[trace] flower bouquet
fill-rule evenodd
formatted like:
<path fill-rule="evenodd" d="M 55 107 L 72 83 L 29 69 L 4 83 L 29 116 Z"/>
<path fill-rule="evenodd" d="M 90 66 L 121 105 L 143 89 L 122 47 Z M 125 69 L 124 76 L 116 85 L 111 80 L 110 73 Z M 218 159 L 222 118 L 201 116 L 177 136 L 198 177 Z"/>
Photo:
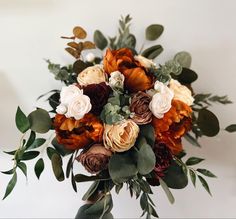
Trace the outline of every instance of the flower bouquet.
<path fill-rule="evenodd" d="M 26 116 L 18 106 L 15 119 L 17 128 L 23 135 L 18 149 L 6 153 L 13 156 L 14 165 L 12 169 L 1 173 L 12 175 L 6 189 L 5 198 L 11 193 L 17 181 L 17 170 L 23 171 L 26 176 L 27 172 L 26 160 L 36 159 L 40 153 L 37 148 L 44 147 L 51 162 L 54 175 L 59 182 L 70 177 L 73 189 L 77 192 L 77 183 L 92 181 L 92 185 L 82 198 L 86 203 L 79 210 L 76 218 L 113 218 L 111 212 L 113 204 L 111 191 L 114 189 L 117 195 L 125 184 L 131 195 L 140 200 L 140 205 L 144 215 L 158 217 L 152 198 L 152 186 L 161 186 L 165 192 L 170 202 L 175 202 L 170 189 L 181 189 L 187 187 L 189 177 L 195 187 L 197 178 L 209 194 L 212 194 L 204 177 L 216 177 L 213 173 L 206 169 L 192 167 L 205 160 L 197 157 L 190 157 L 185 160 L 186 153 L 182 144 L 182 137 L 195 146 L 200 147 L 198 139 L 203 136 L 214 137 L 220 130 L 218 118 L 208 109 L 212 103 L 228 104 L 232 102 L 225 96 L 220 96 L 209 94 L 195 94 L 192 88 L 192 84 L 198 77 L 196 73 L 190 69 L 191 57 L 188 52 L 179 52 L 173 58 L 162 65 L 157 65 L 153 60 L 163 51 L 163 47 L 157 44 L 137 52 L 136 39 L 129 29 L 131 19 L 129 15 L 120 19 L 118 35 L 114 37 L 105 37 L 99 29 L 94 32 L 94 42 L 84 40 L 88 33 L 80 26 L 74 27 L 72 36 L 61 38 L 69 40 L 65 50 L 75 58 L 75 62 L 67 66 L 62 66 L 47 60 L 49 70 L 63 85 L 62 90 L 53 90 L 39 97 L 46 98 L 51 107 L 50 111 L 38 108 Z M 146 40 L 153 41 L 157 40 L 165 28 L 158 24 L 152 24 L 146 28 L 145 36 Z M 38 158 L 34 168 L 36 175 L 39 179 L 44 169 L 44 158 Z M 75 165 L 83 164 L 87 174 L 75 172 Z M 37 137 L 37 134 L 43 134 L 48 132 L 52 133 L 52 138 Z M 236 125 L 230 125 L 224 129 L 230 133 L 236 130 Z M 94 55 L 100 50 L 103 55 Z M 95 53 L 87 53 L 92 49 Z M 66 160 L 67 164 L 62 163 Z"/>

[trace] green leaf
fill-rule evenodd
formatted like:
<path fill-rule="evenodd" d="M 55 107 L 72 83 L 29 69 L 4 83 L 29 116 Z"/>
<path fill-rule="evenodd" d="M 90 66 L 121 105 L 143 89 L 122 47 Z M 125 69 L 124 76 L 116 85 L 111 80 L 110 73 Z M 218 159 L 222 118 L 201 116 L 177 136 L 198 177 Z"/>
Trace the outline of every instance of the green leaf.
<path fill-rule="evenodd" d="M 149 26 L 146 29 L 146 39 L 152 41 L 153 41 L 159 38 L 163 32 L 164 31 L 164 27 L 161 25 L 157 24 L 153 24 Z"/>
<path fill-rule="evenodd" d="M 148 207 L 148 202 L 147 195 L 144 193 L 143 193 L 140 198 L 140 205 L 142 210 L 146 210 Z"/>
<path fill-rule="evenodd" d="M 37 109 L 29 114 L 28 118 L 30 122 L 30 124 L 31 130 L 36 132 L 37 133 L 45 133 L 49 131 L 51 127 L 52 124 L 51 119 L 47 111 L 43 109 Z"/>
<path fill-rule="evenodd" d="M 161 186 L 165 192 L 168 198 L 168 199 L 172 205 L 175 201 L 174 196 L 172 194 L 169 188 L 165 182 L 160 178 L 159 177 L 159 181 Z"/>
<path fill-rule="evenodd" d="M 112 198 L 110 194 L 109 195 L 105 195 L 102 199 L 94 203 L 92 206 L 85 210 L 85 213 L 89 215 L 101 215 L 109 211 L 109 208 L 112 208 Z"/>
<path fill-rule="evenodd" d="M 198 172 L 204 175 L 209 177 L 216 178 L 216 177 L 211 171 L 204 169 L 197 169 Z"/>
<path fill-rule="evenodd" d="M 27 167 L 25 163 L 23 162 L 19 162 L 17 165 L 21 170 L 27 179 Z"/>
<path fill-rule="evenodd" d="M 44 169 L 44 162 L 42 158 L 40 158 L 36 163 L 34 169 L 36 175 L 38 179 L 39 179 Z"/>
<path fill-rule="evenodd" d="M 189 166 L 195 165 L 200 163 L 201 162 L 205 160 L 205 159 L 200 158 L 196 157 L 191 157 L 186 161 L 186 165 Z"/>
<path fill-rule="evenodd" d="M 88 67 L 89 67 L 88 64 L 87 64 L 81 60 L 76 60 L 78 61 L 74 62 L 73 67 L 73 71 L 77 74 L 78 74 Z"/>
<path fill-rule="evenodd" d="M 24 161 L 29 160 L 36 158 L 40 153 L 41 152 L 36 151 L 28 151 L 30 152 L 25 152 L 22 156 L 21 160 L 26 160 Z"/>
<path fill-rule="evenodd" d="M 31 131 L 29 138 L 25 146 L 26 151 L 33 143 L 35 141 L 36 135 L 34 131 Z"/>
<path fill-rule="evenodd" d="M 198 175 L 198 177 L 202 185 L 208 193 L 212 196 L 211 192 L 209 188 L 208 184 L 204 178 Z"/>
<path fill-rule="evenodd" d="M 184 51 L 177 53 L 174 58 L 174 60 L 178 62 L 181 66 L 186 68 L 190 68 L 192 60 L 190 53 L 186 52 L 187 51 Z"/>
<path fill-rule="evenodd" d="M 175 162 L 173 161 L 169 168 L 168 168 L 164 177 L 163 180 L 167 185 L 170 188 L 177 189 L 181 189 L 187 186 L 188 182 L 188 179 L 182 168 L 182 166 L 180 166 Z"/>
<path fill-rule="evenodd" d="M 191 180 L 194 186 L 195 188 L 196 186 L 196 175 L 194 171 L 190 169 L 189 168 L 189 172 Z"/>
<path fill-rule="evenodd" d="M 190 84 L 197 80 L 198 76 L 193 70 L 186 68 L 182 68 L 182 71 L 180 75 L 178 75 L 177 80 L 182 84 Z"/>
<path fill-rule="evenodd" d="M 220 130 L 218 118 L 210 111 L 206 109 L 201 109 L 199 112 L 198 116 L 197 123 L 200 129 L 205 136 L 212 137 L 218 134 Z"/>
<path fill-rule="evenodd" d="M 156 158 L 154 153 L 150 145 L 146 144 L 143 144 L 140 148 L 138 152 L 137 165 L 138 171 L 141 175 L 145 175 L 149 173 L 154 169 L 156 162 Z"/>
<path fill-rule="evenodd" d="M 107 172 L 105 171 L 103 172 L 101 172 L 97 175 L 88 176 L 83 174 L 76 174 L 75 177 L 75 181 L 78 182 L 86 182 L 100 180 L 106 180 L 110 178 Z"/>
<path fill-rule="evenodd" d="M 73 163 L 73 154 L 72 154 L 68 162 L 66 170 L 66 177 L 69 178 L 69 176 L 73 166 L 72 167 Z"/>
<path fill-rule="evenodd" d="M 140 133 L 139 135 L 145 138 L 147 141 L 149 145 L 154 146 L 155 142 L 155 131 L 153 127 L 154 126 L 147 124 L 149 125 L 144 125 L 140 126 Z"/>
<path fill-rule="evenodd" d="M 1 171 L 1 173 L 8 175 L 14 174 L 15 170 L 15 168 L 14 168 L 12 169 L 11 169 L 7 171 Z"/>
<path fill-rule="evenodd" d="M 28 149 L 34 149 L 39 147 L 45 143 L 46 141 L 46 139 L 42 138 L 39 138 L 35 139 L 33 143 L 26 149 L 30 150 Z"/>
<path fill-rule="evenodd" d="M 19 106 L 17 109 L 17 111 L 15 117 L 15 122 L 17 127 L 20 132 L 24 133 L 30 128 L 30 124 L 28 119 L 25 114 L 24 114 L 20 108 Z"/>
<path fill-rule="evenodd" d="M 202 146 L 198 143 L 197 139 L 196 139 L 191 135 L 188 133 L 187 132 L 184 136 L 185 139 L 190 143 L 195 146 L 200 147 Z"/>
<path fill-rule="evenodd" d="M 64 145 L 59 144 L 56 138 L 54 138 L 51 143 L 55 148 L 58 153 L 62 156 L 64 157 L 64 156 L 72 153 L 74 151 L 72 150 L 67 150 Z"/>
<path fill-rule="evenodd" d="M 77 191 L 77 187 L 74 174 L 73 175 L 73 171 L 71 175 L 71 180 L 72 188 L 73 188 L 76 193 Z"/>
<path fill-rule="evenodd" d="M 109 173 L 114 183 L 122 183 L 134 177 L 138 172 L 136 165 L 134 161 L 130 152 L 126 152 L 126 153 L 119 154 L 119 153 L 113 155 L 109 161 L 109 163 L 108 167 Z"/>
<path fill-rule="evenodd" d="M 151 46 L 151 47 L 144 50 L 141 55 L 149 59 L 155 59 L 159 54 L 163 52 L 163 47 L 160 45 L 154 45 L 156 46 Z"/>
<path fill-rule="evenodd" d="M 120 191 L 123 187 L 123 183 L 115 185 L 115 190 L 118 195 Z"/>
<path fill-rule="evenodd" d="M 231 133 L 232 132 L 236 132 L 236 124 L 233 124 L 228 126 L 224 129 L 227 131 Z"/>
<path fill-rule="evenodd" d="M 105 49 L 107 47 L 108 43 L 107 39 L 105 37 L 102 33 L 101 31 L 97 30 L 94 32 L 94 42 L 97 48 L 99 48 L 101 50 Z"/>
<path fill-rule="evenodd" d="M 51 160 L 53 171 L 55 176 L 58 181 L 63 181 L 65 177 L 64 178 L 64 173 L 62 167 L 62 160 L 59 154 L 55 153 L 54 153 L 51 158 Z"/>
<path fill-rule="evenodd" d="M 51 159 L 54 153 L 55 155 L 55 153 L 58 154 L 58 153 L 54 148 L 50 147 L 48 147 L 47 150 L 47 154 L 50 160 L 51 160 Z"/>
<path fill-rule="evenodd" d="M 9 182 L 6 189 L 5 194 L 3 198 L 3 200 L 11 193 L 15 186 L 17 181 L 17 173 L 15 172 L 12 178 Z"/>
<path fill-rule="evenodd" d="M 82 198 L 83 201 L 86 201 L 87 200 L 96 192 L 100 182 L 98 181 L 97 181 L 93 182 L 93 183 L 88 190 L 84 195 Z"/>
<path fill-rule="evenodd" d="M 10 152 L 4 151 L 3 152 L 9 155 L 15 155 L 16 151 L 17 150 L 12 150 L 14 151 L 8 151 Z"/>

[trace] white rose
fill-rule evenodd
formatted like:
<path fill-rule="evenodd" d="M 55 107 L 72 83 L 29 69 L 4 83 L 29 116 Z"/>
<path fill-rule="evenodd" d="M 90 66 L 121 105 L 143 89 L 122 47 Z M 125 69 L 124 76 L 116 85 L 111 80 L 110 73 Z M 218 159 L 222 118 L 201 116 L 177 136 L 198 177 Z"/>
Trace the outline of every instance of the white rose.
<path fill-rule="evenodd" d="M 113 72 L 110 75 L 109 82 L 109 86 L 113 88 L 121 88 L 123 89 L 125 77 L 124 76 L 121 72 L 117 71 Z"/>
<path fill-rule="evenodd" d="M 165 85 L 161 82 L 157 81 L 159 82 L 156 82 L 154 87 L 157 92 L 157 93 L 153 95 L 152 99 L 149 105 L 149 108 L 155 117 L 159 119 L 163 118 L 164 114 L 169 111 L 171 107 L 171 103 L 174 96 L 174 94 L 172 90 L 171 90 Z"/>
<path fill-rule="evenodd" d="M 57 106 L 56 111 L 58 114 L 65 114 L 67 111 L 67 106 L 63 104 L 59 104 L 61 105 Z"/>
<path fill-rule="evenodd" d="M 86 61 L 91 62 L 93 62 L 95 59 L 95 55 L 92 53 L 88 53 L 86 56 Z"/>
<path fill-rule="evenodd" d="M 60 94 L 60 98 L 61 104 L 66 105 L 70 102 L 73 97 L 79 95 L 79 94 L 83 94 L 83 90 L 80 90 L 77 86 L 73 85 L 70 85 L 66 87 L 63 87 Z"/>
<path fill-rule="evenodd" d="M 182 85 L 176 80 L 172 79 L 169 84 L 170 89 L 174 92 L 174 99 L 175 99 L 179 100 L 183 102 L 189 106 L 191 106 L 193 104 L 194 100 L 193 96 L 192 98 L 192 94 L 191 92 L 186 86 Z"/>
<path fill-rule="evenodd" d="M 136 55 L 138 56 L 134 56 L 134 59 L 140 63 L 143 67 L 147 68 L 151 68 L 156 66 L 156 64 L 151 60 L 144 57 L 140 55 Z"/>
<path fill-rule="evenodd" d="M 106 82 L 106 78 L 107 78 L 102 65 L 96 65 L 87 68 L 80 73 L 79 74 L 77 78 L 78 83 L 82 86 L 86 86 L 90 84 L 100 84 L 98 83 Z"/>
<path fill-rule="evenodd" d="M 67 113 L 64 115 L 68 118 L 73 117 L 77 120 L 78 120 L 84 117 L 84 115 L 88 113 L 91 110 L 92 106 L 90 102 L 90 98 L 88 96 L 81 94 L 78 95 L 73 97 L 68 105 Z"/>

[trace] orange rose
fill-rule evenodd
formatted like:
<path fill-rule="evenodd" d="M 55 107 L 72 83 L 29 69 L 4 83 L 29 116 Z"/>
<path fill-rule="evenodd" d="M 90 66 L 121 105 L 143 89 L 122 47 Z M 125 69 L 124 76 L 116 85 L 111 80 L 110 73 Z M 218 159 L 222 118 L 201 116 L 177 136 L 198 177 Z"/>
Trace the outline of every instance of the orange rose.
<path fill-rule="evenodd" d="M 115 71 L 120 71 L 125 77 L 125 85 L 127 89 L 131 92 L 144 91 L 150 89 L 153 85 L 153 76 L 149 74 L 143 66 L 136 60 L 134 58 L 133 54 L 131 50 L 126 48 L 124 48 L 117 50 L 113 50 L 107 49 L 106 54 L 103 61 L 104 65 L 104 68 L 105 72 L 109 74 Z"/>
<path fill-rule="evenodd" d="M 103 130 L 104 130 L 102 122 L 95 116 L 92 114 L 86 114 L 83 118 L 79 120 L 75 120 L 74 118 L 66 118 L 64 115 L 58 114 L 55 117 L 54 121 L 54 125 L 56 133 L 57 140 L 59 144 L 61 144 L 65 146 L 65 148 L 72 150 L 80 149 L 85 147 L 92 143 L 95 143 L 102 142 Z"/>
<path fill-rule="evenodd" d="M 181 141 L 181 137 L 186 134 L 190 129 L 191 131 L 192 121 L 191 117 L 192 111 L 192 109 L 186 104 L 181 101 L 177 100 L 173 100 L 171 109 L 166 113 L 162 119 L 158 119 L 155 117 L 153 117 L 152 124 L 155 130 L 156 138 L 157 142 L 164 142 L 169 148 L 174 155 L 176 155 L 182 151 L 183 150 Z"/>

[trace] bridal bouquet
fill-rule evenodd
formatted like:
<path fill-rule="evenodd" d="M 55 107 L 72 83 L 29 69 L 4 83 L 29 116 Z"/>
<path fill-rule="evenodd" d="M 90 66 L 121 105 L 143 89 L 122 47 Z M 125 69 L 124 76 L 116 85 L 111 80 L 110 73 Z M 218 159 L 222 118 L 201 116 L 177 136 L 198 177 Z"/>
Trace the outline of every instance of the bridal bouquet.
<path fill-rule="evenodd" d="M 210 195 L 211 193 L 205 177 L 216 177 L 213 173 L 206 169 L 193 167 L 205 159 L 194 157 L 185 158 L 186 153 L 182 144 L 183 137 L 195 146 L 200 147 L 198 139 L 203 136 L 214 137 L 220 130 L 218 118 L 208 109 L 212 103 L 219 103 L 226 104 L 231 103 L 226 96 L 219 96 L 210 94 L 195 94 L 192 88 L 192 84 L 198 77 L 196 73 L 190 69 L 191 57 L 188 52 L 179 52 L 170 60 L 163 64 L 158 65 L 153 61 L 163 50 L 162 46 L 158 44 L 145 49 L 141 48 L 138 53 L 136 46 L 136 37 L 129 31 L 131 16 L 126 16 L 119 21 L 119 31 L 117 36 L 106 38 L 99 29 L 94 32 L 94 42 L 84 40 L 88 33 L 80 26 L 74 27 L 72 36 L 62 38 L 69 40 L 65 50 L 75 58 L 75 62 L 67 66 L 62 66 L 47 60 L 49 70 L 63 85 L 62 90 L 53 90 L 39 97 L 46 98 L 51 107 L 50 112 L 39 107 L 26 116 L 18 106 L 16 116 L 16 126 L 23 134 L 18 149 L 6 153 L 13 156 L 14 165 L 12 169 L 1 173 L 12 175 L 5 194 L 4 199 L 11 193 L 17 181 L 18 169 L 27 175 L 27 161 L 37 158 L 40 153 L 38 149 L 46 150 L 48 157 L 51 161 L 53 172 L 58 182 L 70 177 L 73 189 L 77 192 L 77 183 L 92 181 L 92 185 L 82 198 L 86 203 L 78 211 L 76 218 L 113 218 L 111 212 L 113 204 L 111 192 L 113 188 L 118 195 L 124 184 L 131 195 L 140 200 L 140 205 L 144 215 L 158 217 L 152 198 L 152 186 L 161 186 L 165 192 L 170 202 L 175 202 L 170 189 L 181 189 L 187 186 L 189 177 L 195 187 L 197 179 Z M 154 24 L 146 28 L 146 40 L 154 41 L 161 35 L 164 29 L 162 25 Z M 34 168 L 36 175 L 39 179 L 44 169 L 44 158 L 38 158 Z M 86 170 L 87 174 L 77 173 L 75 168 L 80 163 Z M 224 129 L 230 133 L 236 130 L 236 125 L 230 125 Z M 43 134 L 48 132 L 53 136 L 49 138 L 37 137 L 38 133 Z M 92 54 L 86 50 L 93 50 Z"/>

